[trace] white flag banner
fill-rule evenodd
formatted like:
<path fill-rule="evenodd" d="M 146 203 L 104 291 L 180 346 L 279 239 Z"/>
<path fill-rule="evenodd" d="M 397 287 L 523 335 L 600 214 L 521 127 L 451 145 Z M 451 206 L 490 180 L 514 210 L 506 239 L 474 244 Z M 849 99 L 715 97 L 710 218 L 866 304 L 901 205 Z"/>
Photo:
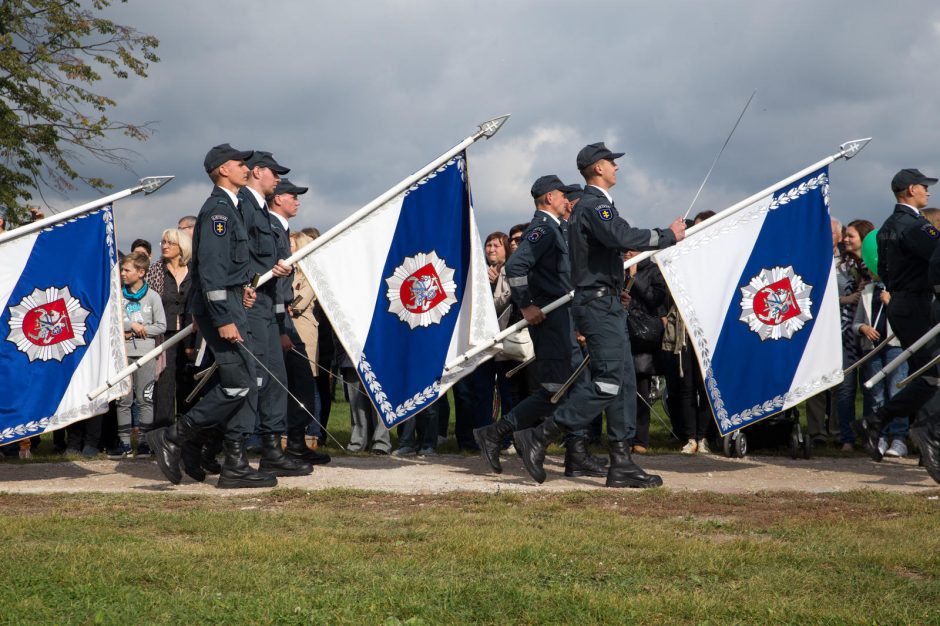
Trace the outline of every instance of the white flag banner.
<path fill-rule="evenodd" d="M 777 190 L 674 247 L 659 252 L 655 255 L 687 329 L 705 381 L 706 393 L 720 431 L 724 435 L 793 406 L 842 380 L 840 319 L 828 204 L 828 167 L 824 167 L 789 185 Z"/>
<path fill-rule="evenodd" d="M 297 262 L 309 279 L 339 339 L 356 368 L 386 427 L 400 423 L 432 403 L 492 352 L 485 353 L 461 367 L 444 372 L 445 363 L 499 332 L 483 251 L 473 215 L 465 154 L 461 154 L 344 230 Z"/>
<path fill-rule="evenodd" d="M 0 398 L 0 445 L 55 429 L 106 411 L 109 401 L 125 394 L 129 390 L 126 382 L 112 388 L 108 393 L 90 401 L 87 394 L 126 366 L 121 306 L 121 287 L 111 206 L 3 242 L 0 246 L 0 360 L 0 380 L 6 381 L 7 391 Z"/>

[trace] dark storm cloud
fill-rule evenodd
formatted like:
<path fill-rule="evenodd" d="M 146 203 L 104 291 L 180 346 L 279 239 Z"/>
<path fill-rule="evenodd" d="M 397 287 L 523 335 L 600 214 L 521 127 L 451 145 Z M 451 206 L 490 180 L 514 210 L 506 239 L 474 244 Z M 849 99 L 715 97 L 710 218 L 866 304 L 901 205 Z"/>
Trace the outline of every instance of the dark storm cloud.
<path fill-rule="evenodd" d="M 877 2 L 403 2 L 338 3 L 136 2 L 111 8 L 112 18 L 160 37 L 162 62 L 152 67 L 147 80 L 109 81 L 106 86 L 121 104 L 116 118 L 157 121 L 155 136 L 136 148 L 135 173 L 176 174 L 178 179 L 154 196 L 124 201 L 118 210 L 119 239 L 124 245 L 139 234 L 154 239 L 181 214 L 196 212 L 209 189 L 200 163 L 208 147 L 227 140 L 237 147 L 269 149 L 293 169 L 291 180 L 311 187 L 298 221 L 327 228 L 470 133 L 478 122 L 509 111 L 514 116 L 497 137 L 470 148 L 472 182 L 481 233 L 505 229 L 532 213 L 528 189 L 534 177 L 549 172 L 575 182 L 574 155 L 583 144 L 601 139 L 626 153 L 614 195 L 622 211 L 640 226 L 662 225 L 684 212 L 752 89 L 759 91 L 694 210 L 725 207 L 835 151 L 842 141 L 870 135 L 875 140 L 855 161 L 832 165 L 832 211 L 845 221 L 862 216 L 880 223 L 892 203 L 887 184 L 896 169 L 913 166 L 934 174 L 940 171 L 934 132 L 937 95 L 934 65 L 940 54 L 937 7 L 928 2 L 906 2 L 903 9 Z M 130 173 L 106 170 L 87 160 L 84 169 L 107 174 L 120 188 L 134 181 Z M 77 197 L 55 202 L 62 209 L 88 198 Z"/>

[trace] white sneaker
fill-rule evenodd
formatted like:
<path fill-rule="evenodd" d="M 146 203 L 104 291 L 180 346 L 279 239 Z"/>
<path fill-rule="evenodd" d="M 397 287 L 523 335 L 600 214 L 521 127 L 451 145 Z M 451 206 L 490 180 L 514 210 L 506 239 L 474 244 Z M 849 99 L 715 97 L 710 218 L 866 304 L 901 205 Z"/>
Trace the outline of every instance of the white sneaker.
<path fill-rule="evenodd" d="M 908 449 L 903 440 L 897 438 L 892 440 L 890 447 L 883 453 L 884 456 L 897 458 L 904 457 L 908 454 Z"/>
<path fill-rule="evenodd" d="M 710 454 L 711 452 L 705 438 L 703 438 L 698 441 L 697 446 L 697 452 L 704 454 Z"/>
<path fill-rule="evenodd" d="M 686 454 L 695 454 L 698 448 L 697 443 L 695 439 L 689 439 L 686 445 L 681 449 L 681 453 Z"/>
<path fill-rule="evenodd" d="M 886 437 L 880 437 L 878 441 L 878 449 L 879 453 L 883 456 L 885 455 L 888 448 L 888 443 Z"/>

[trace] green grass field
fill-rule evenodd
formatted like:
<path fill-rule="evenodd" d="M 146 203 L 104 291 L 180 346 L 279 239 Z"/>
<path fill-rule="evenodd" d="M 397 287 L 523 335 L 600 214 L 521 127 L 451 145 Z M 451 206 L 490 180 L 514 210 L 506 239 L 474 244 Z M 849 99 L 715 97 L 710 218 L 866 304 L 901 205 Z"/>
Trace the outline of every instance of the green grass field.
<path fill-rule="evenodd" d="M 552 496 L 457 494 L 421 497 L 345 491 L 312 493 L 279 489 L 267 494 L 230 497 L 186 497 L 149 494 L 107 495 L 0 495 L 0 548 L 7 557 L 0 587 L 2 623 L 111 624 L 175 623 L 302 624 L 595 624 L 921 624 L 940 623 L 940 505 L 935 497 L 861 493 L 838 495 L 783 494 L 742 496 L 668 492 L 581 492 Z"/>
<path fill-rule="evenodd" d="M 349 405 L 343 396 L 342 386 L 339 386 L 336 391 L 328 426 L 330 436 L 325 443 L 327 451 L 333 455 L 343 455 L 350 437 Z M 652 407 L 650 430 L 650 454 L 667 454 L 676 453 L 685 442 L 679 442 L 671 436 L 668 416 L 658 400 Z M 52 434 L 42 435 L 42 443 L 34 452 L 34 459 L 28 462 L 46 462 L 63 460 L 63 456 L 52 452 Z M 449 392 L 448 397 L 451 406 L 449 436 L 448 441 L 438 447 L 438 452 L 444 454 L 460 454 L 454 435 L 454 421 L 453 394 Z M 835 442 L 832 446 L 814 449 L 813 456 L 840 457 L 865 454 L 860 448 L 854 453 L 843 453 Z M 789 455 L 789 450 L 785 445 L 776 449 L 761 449 L 759 453 L 767 455 Z M 397 448 L 398 435 L 395 428 L 391 433 L 393 449 Z M 550 454 L 564 454 L 564 449 L 559 446 L 551 446 Z M 594 446 L 595 453 L 603 455 L 606 451 L 606 445 Z M 805 428 L 806 421 L 804 408 L 800 405 L 801 421 Z M 861 416 L 861 397 L 859 393 L 857 414 Z M 79 460 L 80 457 L 70 457 L 66 460 Z M 7 459 L 8 462 L 20 462 L 15 459 Z M 722 451 L 714 450 L 717 454 Z"/>
<path fill-rule="evenodd" d="M 726 496 L 708 493 L 640 492 L 577 492 L 560 495 L 489 495 L 458 493 L 441 496 L 407 496 L 359 491 L 308 492 L 279 488 L 269 493 L 197 497 L 150 493 L 65 495 L 0 494 L 0 550 L 8 556 L 0 582 L 0 623 L 21 624 L 224 624 L 595 624 L 940 624 L 940 502 L 937 491 L 918 496 L 868 492 L 819 495 L 796 493 Z M 348 404 L 335 403 L 329 430 L 342 446 L 349 440 Z M 676 453 L 666 426 L 653 416 L 652 454 Z M 58 461 L 46 436 L 33 462 Z M 440 452 L 456 453 L 451 424 L 451 439 Z M 344 453 L 330 440 L 329 452 Z M 819 453 L 842 456 L 832 448 Z"/>

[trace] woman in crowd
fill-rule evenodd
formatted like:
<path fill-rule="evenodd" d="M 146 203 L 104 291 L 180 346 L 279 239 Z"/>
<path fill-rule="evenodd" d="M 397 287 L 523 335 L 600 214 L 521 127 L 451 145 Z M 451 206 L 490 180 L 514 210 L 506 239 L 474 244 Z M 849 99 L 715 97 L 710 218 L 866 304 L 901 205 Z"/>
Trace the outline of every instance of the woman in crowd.
<path fill-rule="evenodd" d="M 860 356 L 858 332 L 854 326 L 856 310 L 861 297 L 863 288 L 871 281 L 871 275 L 861 259 L 861 245 L 865 237 L 875 229 L 869 220 L 854 220 L 845 227 L 843 235 L 843 251 L 837 263 L 837 280 L 839 296 L 842 339 L 843 367 L 846 368 L 854 363 Z M 862 370 L 858 369 L 846 377 L 838 390 L 838 411 L 840 431 L 840 441 L 843 451 L 852 451 L 855 439 L 855 435 L 851 426 L 856 416 L 855 405 L 856 395 Z M 863 414 L 870 415 L 873 409 L 869 392 L 863 388 Z"/>
<path fill-rule="evenodd" d="M 476 451 L 478 447 L 472 435 L 473 429 L 489 425 L 493 420 L 493 403 L 497 366 L 492 359 L 478 366 L 474 372 L 460 380 L 454 387 L 455 413 L 455 432 L 459 448 L 463 450 Z M 511 304 L 511 295 L 505 272 L 505 263 L 509 254 L 509 237 L 503 232 L 494 232 L 486 237 L 484 248 L 488 269 L 488 275 L 497 315 L 501 317 L 500 327 L 504 329 L 508 321 L 508 310 Z"/>
<path fill-rule="evenodd" d="M 166 328 L 164 340 L 168 340 L 183 328 L 189 325 L 190 321 L 187 305 L 191 284 L 189 266 L 192 254 L 191 237 L 184 231 L 174 228 L 164 230 L 160 244 L 161 258 L 151 266 L 145 278 L 150 287 L 160 295 L 166 318 Z M 154 400 L 154 423 L 156 427 L 171 423 L 178 412 L 182 411 L 187 396 L 192 387 L 185 365 L 191 360 L 193 352 L 191 346 L 178 344 L 167 350 L 164 356 L 165 366 L 157 381 Z"/>

